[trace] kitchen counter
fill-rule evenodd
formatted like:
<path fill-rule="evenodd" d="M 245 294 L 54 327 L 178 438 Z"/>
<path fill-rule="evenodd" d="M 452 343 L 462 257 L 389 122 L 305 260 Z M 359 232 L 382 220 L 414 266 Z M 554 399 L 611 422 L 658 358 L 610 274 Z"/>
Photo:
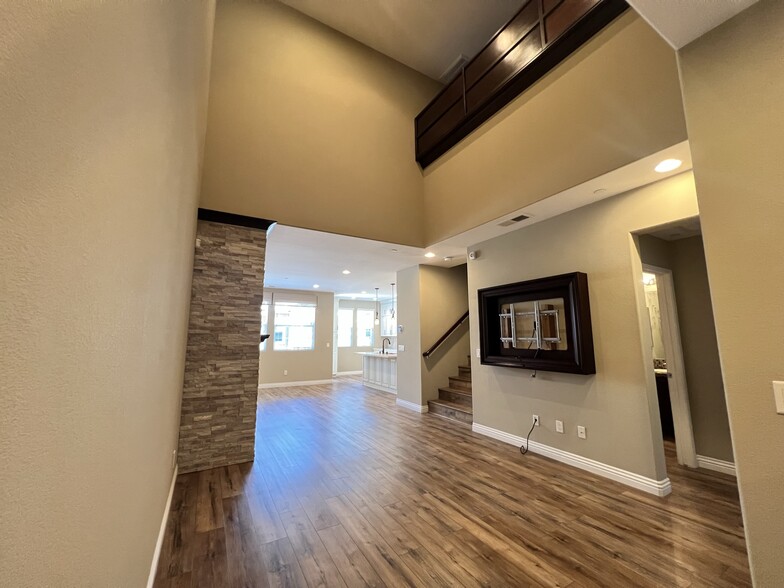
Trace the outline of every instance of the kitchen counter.
<path fill-rule="evenodd" d="M 361 352 L 357 353 L 363 357 L 363 373 L 362 380 L 364 385 L 382 391 L 396 394 L 397 370 L 397 353 Z"/>

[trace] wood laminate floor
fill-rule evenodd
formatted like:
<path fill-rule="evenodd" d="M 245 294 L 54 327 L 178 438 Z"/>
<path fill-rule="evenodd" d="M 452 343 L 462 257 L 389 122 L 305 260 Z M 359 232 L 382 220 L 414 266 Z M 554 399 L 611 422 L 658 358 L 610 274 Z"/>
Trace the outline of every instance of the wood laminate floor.
<path fill-rule="evenodd" d="M 470 428 L 395 406 L 395 396 L 367 389 L 354 379 L 343 378 L 330 385 L 264 390 L 260 391 L 256 462 L 182 475 L 177 479 L 156 580 L 156 587 L 377 586 L 505 586 L 734 587 L 751 586 L 735 478 L 702 470 L 689 470 L 676 465 L 672 445 L 667 452 L 673 494 L 660 499 L 534 454 L 522 456 L 516 448 L 470 432 Z"/>

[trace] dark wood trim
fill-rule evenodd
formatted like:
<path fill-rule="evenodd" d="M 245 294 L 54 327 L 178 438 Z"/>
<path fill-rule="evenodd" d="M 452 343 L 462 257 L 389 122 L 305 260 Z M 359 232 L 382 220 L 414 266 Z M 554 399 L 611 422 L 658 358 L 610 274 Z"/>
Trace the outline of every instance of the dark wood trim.
<path fill-rule="evenodd" d="M 198 220 L 213 222 L 263 230 L 267 230 L 270 226 L 276 222 L 272 220 L 247 216 L 208 209 L 198 208 Z"/>
<path fill-rule="evenodd" d="M 451 123 L 434 128 L 455 103 L 442 99 L 455 80 L 451 80 L 415 119 L 416 158 L 423 169 L 431 164 L 554 68 L 629 7 L 625 0 L 592 0 L 596 3 L 552 38 L 547 38 L 546 31 L 548 19 L 561 9 L 566 10 L 567 2 L 556 3 L 545 11 L 540 0 L 529 0 L 521 9 L 483 48 L 461 71 L 463 91 L 463 116 L 458 120 L 453 119 L 455 113 L 450 113 Z M 539 20 L 532 30 L 523 34 L 517 42 L 506 49 L 484 73 L 470 85 L 466 80 L 466 71 L 518 17 L 531 3 L 537 2 Z M 513 62 L 514 51 L 533 33 L 540 41 L 545 40 L 537 54 L 518 70 L 513 63 L 507 63 L 507 57 Z M 512 72 L 502 82 L 491 86 L 486 95 L 476 96 L 478 84 L 495 69 L 502 72 L 507 68 Z M 473 90 L 474 94 L 470 101 L 467 97 Z M 423 118 L 428 122 L 425 126 L 421 123 Z"/>
<path fill-rule="evenodd" d="M 451 326 L 429 349 L 422 354 L 424 358 L 428 358 L 440 345 L 444 343 L 449 336 L 456 331 L 459 326 L 468 319 L 469 315 L 469 311 L 467 310 L 458 321 Z"/>

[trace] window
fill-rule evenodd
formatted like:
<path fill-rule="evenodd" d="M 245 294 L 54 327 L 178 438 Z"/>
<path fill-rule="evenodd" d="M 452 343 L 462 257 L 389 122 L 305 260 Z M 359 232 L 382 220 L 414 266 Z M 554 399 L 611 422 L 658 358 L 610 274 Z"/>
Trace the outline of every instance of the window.
<path fill-rule="evenodd" d="M 269 310 L 270 304 L 265 301 L 261 307 L 261 329 L 260 331 L 262 335 L 270 333 L 268 330 L 269 326 Z M 267 346 L 266 340 L 260 343 L 260 350 L 262 351 L 266 350 L 266 344 Z"/>
<path fill-rule="evenodd" d="M 357 309 L 356 313 L 357 317 L 357 340 L 356 347 L 373 347 L 374 324 L 375 314 L 374 310 L 368 309 Z"/>
<path fill-rule="evenodd" d="M 305 305 L 294 303 L 280 303 L 276 301 L 274 305 L 274 326 L 273 349 L 278 350 L 312 350 L 315 346 L 315 327 L 316 309 L 315 305 Z"/>
<path fill-rule="evenodd" d="M 350 308 L 340 308 L 338 311 L 338 347 L 351 347 L 353 339 L 354 317 L 354 310 Z"/>

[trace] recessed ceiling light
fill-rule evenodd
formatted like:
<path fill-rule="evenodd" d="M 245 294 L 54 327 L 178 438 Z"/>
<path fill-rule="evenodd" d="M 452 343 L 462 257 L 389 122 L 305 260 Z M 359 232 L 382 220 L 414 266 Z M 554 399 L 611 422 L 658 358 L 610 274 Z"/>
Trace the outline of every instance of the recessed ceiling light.
<path fill-rule="evenodd" d="M 603 188 L 600 188 L 593 191 L 593 193 L 594 195 L 599 196 L 603 195 L 607 193 L 607 190 Z"/>
<path fill-rule="evenodd" d="M 345 268 L 342 272 L 342 274 L 347 275 L 348 275 L 352 272 L 350 270 L 346 269 Z"/>
<path fill-rule="evenodd" d="M 672 171 L 679 168 L 682 164 L 682 161 L 677 159 L 665 159 L 658 164 L 655 168 L 655 171 L 659 173 L 664 173 Z"/>
<path fill-rule="evenodd" d="M 321 287 L 320 286 L 319 284 L 315 284 L 314 283 L 313 288 L 317 289 Z"/>
<path fill-rule="evenodd" d="M 454 258 L 451 256 L 446 256 L 442 259 L 445 261 L 450 261 Z"/>
<path fill-rule="evenodd" d="M 428 258 L 432 258 L 435 257 L 435 253 L 431 252 L 426 252 L 424 256 Z"/>

